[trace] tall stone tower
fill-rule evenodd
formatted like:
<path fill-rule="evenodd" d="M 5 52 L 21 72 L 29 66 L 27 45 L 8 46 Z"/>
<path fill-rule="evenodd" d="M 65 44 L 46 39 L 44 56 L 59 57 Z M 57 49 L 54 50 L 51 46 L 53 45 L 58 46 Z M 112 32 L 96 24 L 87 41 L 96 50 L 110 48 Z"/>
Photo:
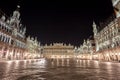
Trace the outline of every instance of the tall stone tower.
<path fill-rule="evenodd" d="M 97 28 L 95 22 L 93 22 L 93 26 L 94 38 L 97 34 Z"/>
<path fill-rule="evenodd" d="M 12 18 L 11 16 L 10 21 L 11 25 L 13 25 L 18 28 L 19 27 L 20 19 L 20 11 L 19 13 L 20 6 L 18 4 L 17 8 L 13 13 Z"/>
<path fill-rule="evenodd" d="M 98 45 L 97 34 L 98 32 L 97 27 L 94 21 L 93 22 L 93 28 L 94 38 L 96 49 L 97 52 L 99 49 Z"/>

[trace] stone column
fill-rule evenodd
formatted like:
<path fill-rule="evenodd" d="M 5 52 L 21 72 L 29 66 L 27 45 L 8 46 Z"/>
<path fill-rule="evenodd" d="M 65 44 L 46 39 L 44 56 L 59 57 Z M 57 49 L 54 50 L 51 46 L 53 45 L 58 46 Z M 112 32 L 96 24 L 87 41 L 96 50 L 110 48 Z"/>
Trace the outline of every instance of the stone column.
<path fill-rule="evenodd" d="M 6 42 L 6 36 L 5 36 L 3 41 Z"/>
<path fill-rule="evenodd" d="M 13 59 L 13 57 L 14 49 L 11 49 L 11 55 L 10 53 L 11 59 Z"/>
<path fill-rule="evenodd" d="M 3 53 L 5 52 L 3 52 L 5 47 L 3 45 L 1 53 L 1 58 L 3 58 Z"/>
<path fill-rule="evenodd" d="M 20 50 L 17 51 L 17 57 L 19 61 L 21 58 Z"/>
<path fill-rule="evenodd" d="M 20 49 L 18 53 L 19 55 L 18 56 L 20 61 L 21 59 L 21 51 Z"/>
<path fill-rule="evenodd" d="M 17 52 L 17 57 L 19 61 L 20 59 L 20 55 L 21 57 L 19 49 Z"/>
<path fill-rule="evenodd" d="M 3 41 L 3 34 L 1 34 L 1 41 Z"/>
<path fill-rule="evenodd" d="M 23 60 L 24 59 L 23 56 L 23 51 L 21 51 L 20 55 L 21 53 L 21 59 Z"/>
<path fill-rule="evenodd" d="M 10 36 L 9 43 L 10 45 L 11 43 L 11 38 Z"/>
<path fill-rule="evenodd" d="M 107 61 L 107 51 L 104 51 L 105 61 Z"/>
<path fill-rule="evenodd" d="M 103 60 L 105 60 L 105 56 L 103 50 L 101 53 L 103 57 L 102 61 Z"/>
<path fill-rule="evenodd" d="M 10 55 L 9 48 L 7 48 L 6 57 L 7 60 L 9 55 Z"/>
<path fill-rule="evenodd" d="M 119 46 L 116 50 L 116 52 L 118 56 L 118 61 L 120 61 L 120 49 L 119 51 L 120 47 Z"/>
<path fill-rule="evenodd" d="M 111 61 L 110 56 L 110 52 L 108 48 L 107 52 L 108 56 L 107 54 L 108 60 L 109 61 Z"/>
<path fill-rule="evenodd" d="M 19 58 L 21 61 L 22 57 L 21 50 L 19 50 Z"/>
<path fill-rule="evenodd" d="M 113 60 L 111 58 L 112 53 L 113 52 L 109 51 L 109 56 L 108 54 L 109 61 Z"/>
<path fill-rule="evenodd" d="M 15 48 L 15 53 L 14 57 L 15 61 L 17 58 L 17 54 L 18 54 L 16 49 Z"/>
<path fill-rule="evenodd" d="M 118 52 L 116 47 L 115 49 L 115 53 L 117 58 L 117 61 L 119 61 L 119 50 Z"/>

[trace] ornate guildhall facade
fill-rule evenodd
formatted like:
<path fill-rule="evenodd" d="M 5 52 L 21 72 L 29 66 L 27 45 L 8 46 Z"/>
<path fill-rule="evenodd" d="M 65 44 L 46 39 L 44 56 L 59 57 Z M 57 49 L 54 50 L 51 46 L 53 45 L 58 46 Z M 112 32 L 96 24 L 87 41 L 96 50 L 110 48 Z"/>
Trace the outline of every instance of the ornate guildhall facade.
<path fill-rule="evenodd" d="M 68 45 L 61 43 L 52 43 L 54 44 L 46 45 L 43 47 L 43 51 L 44 57 L 51 58 L 72 58 L 74 56 L 73 49 L 74 51 L 74 47 L 71 45 L 70 44 Z"/>
<path fill-rule="evenodd" d="M 120 11 L 118 11 L 120 8 L 120 0 L 111 0 L 113 1 L 113 5 L 115 10 L 116 18 L 113 18 L 110 22 L 108 19 L 109 23 L 105 25 L 105 27 L 101 30 L 99 31 L 98 27 L 94 22 L 93 24 L 93 28 L 94 36 L 96 47 L 96 54 L 92 57 L 95 59 L 110 61 L 119 61 L 120 59 Z M 104 23 L 106 23 L 105 21 Z"/>
<path fill-rule="evenodd" d="M 1 15 L 0 22 L 0 58 L 11 59 L 22 59 L 25 51 L 26 46 L 25 43 L 25 36 L 26 28 L 24 27 L 23 26 L 20 22 L 20 18 L 19 7 L 21 6 L 17 6 L 17 9 L 14 11 L 12 16 L 8 18 L 5 18 L 7 17 L 3 14 Z"/>
<path fill-rule="evenodd" d="M 17 6 L 17 9 L 14 11 L 12 16 L 8 17 L 1 11 L 0 16 L 0 59 L 25 59 L 29 56 L 26 56 L 31 53 L 27 52 L 28 48 L 27 50 L 27 45 L 29 44 L 26 44 L 27 42 L 25 34 L 26 32 L 26 27 L 23 26 L 20 19 L 20 11 L 19 13 L 20 6 Z"/>

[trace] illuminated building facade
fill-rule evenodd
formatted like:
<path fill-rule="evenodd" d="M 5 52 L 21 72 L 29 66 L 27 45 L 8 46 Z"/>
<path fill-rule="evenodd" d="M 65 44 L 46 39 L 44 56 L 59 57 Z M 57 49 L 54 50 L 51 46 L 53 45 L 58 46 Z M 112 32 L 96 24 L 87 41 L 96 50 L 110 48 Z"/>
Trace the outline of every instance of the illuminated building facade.
<path fill-rule="evenodd" d="M 74 47 L 71 45 L 70 44 L 68 45 L 61 43 L 52 43 L 54 44 L 46 45 L 43 47 L 43 51 L 44 57 L 51 58 L 72 58 L 74 53 L 73 54 Z"/>
<path fill-rule="evenodd" d="M 17 6 L 17 8 L 13 13 L 13 15 L 9 17 L 3 13 L 1 10 L 0 15 L 0 59 L 3 60 L 8 60 L 23 59 L 27 59 L 32 57 L 28 57 L 31 56 L 34 58 L 37 58 L 38 57 L 37 52 L 39 55 L 40 51 L 39 53 L 39 47 L 40 47 L 38 42 L 35 38 L 35 40 L 27 38 L 27 41 L 26 38 L 26 34 L 25 36 L 26 31 L 26 27 L 23 26 L 20 19 L 20 11 L 19 13 L 20 6 Z M 33 49 L 30 48 L 32 44 L 33 48 L 32 46 Z M 29 52 L 32 50 L 34 52 Z M 30 47 L 27 46 L 30 45 Z M 28 55 L 29 53 L 29 56 Z"/>
<path fill-rule="evenodd" d="M 120 0 L 112 0 L 114 8 L 116 15 L 117 18 L 120 17 Z"/>
<path fill-rule="evenodd" d="M 17 6 L 17 9 L 14 11 L 12 16 L 8 18 L 9 17 L 7 17 L 3 14 L 0 15 L 1 16 L 0 21 L 0 58 L 5 59 L 22 59 L 24 58 L 24 54 L 26 46 L 25 44 L 26 44 L 25 38 L 26 28 L 24 27 L 23 26 L 20 21 L 20 15 L 19 10 L 20 6 Z"/>
<path fill-rule="evenodd" d="M 120 0 L 113 0 L 113 5 L 115 9 L 116 16 L 117 17 L 111 20 L 113 21 L 111 21 L 107 24 L 105 26 L 102 30 L 99 31 L 98 26 L 97 27 L 95 23 L 93 23 L 93 28 L 94 36 L 96 47 L 96 54 L 94 55 L 94 59 L 104 60 L 109 61 L 119 61 L 120 59 L 120 11 L 118 11 L 120 8 Z"/>
<path fill-rule="evenodd" d="M 84 39 L 83 45 L 79 46 L 81 47 L 76 48 L 75 54 L 76 58 L 85 59 L 92 59 L 92 55 L 94 54 L 95 50 L 95 45 L 94 40 L 90 39 L 91 40 L 87 39 L 86 42 Z"/>
<path fill-rule="evenodd" d="M 28 58 L 32 58 L 33 59 L 42 57 L 41 56 L 41 49 L 40 42 L 38 42 L 37 38 L 34 38 L 29 36 L 27 37 L 26 46 L 26 53 L 27 51 L 26 56 Z"/>

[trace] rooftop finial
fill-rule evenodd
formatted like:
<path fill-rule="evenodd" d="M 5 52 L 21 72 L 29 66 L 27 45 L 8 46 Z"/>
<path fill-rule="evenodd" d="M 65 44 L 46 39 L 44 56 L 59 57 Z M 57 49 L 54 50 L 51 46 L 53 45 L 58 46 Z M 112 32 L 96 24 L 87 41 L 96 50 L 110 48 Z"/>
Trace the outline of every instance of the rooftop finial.
<path fill-rule="evenodd" d="M 20 5 L 17 5 L 17 8 L 20 8 Z"/>

